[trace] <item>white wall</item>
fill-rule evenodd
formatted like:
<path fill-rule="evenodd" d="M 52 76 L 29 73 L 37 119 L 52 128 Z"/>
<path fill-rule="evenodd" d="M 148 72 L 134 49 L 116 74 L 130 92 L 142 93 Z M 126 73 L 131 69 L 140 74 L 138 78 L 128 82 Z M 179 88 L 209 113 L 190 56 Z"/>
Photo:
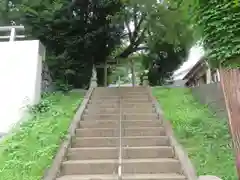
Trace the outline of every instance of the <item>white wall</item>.
<path fill-rule="evenodd" d="M 0 42 L 0 133 L 7 133 L 12 127 L 15 124 L 21 119 L 26 108 L 26 105 L 32 105 L 38 103 L 40 99 L 41 91 L 41 80 L 42 62 L 45 57 L 45 49 L 43 45 L 37 40 L 32 40 L 30 41 Z"/>

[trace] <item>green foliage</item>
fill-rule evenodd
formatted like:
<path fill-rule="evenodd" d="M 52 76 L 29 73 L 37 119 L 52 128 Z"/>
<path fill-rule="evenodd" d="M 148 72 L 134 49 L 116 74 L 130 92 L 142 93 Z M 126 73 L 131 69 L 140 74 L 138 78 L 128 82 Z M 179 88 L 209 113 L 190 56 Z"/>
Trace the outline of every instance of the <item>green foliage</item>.
<path fill-rule="evenodd" d="M 173 73 L 182 63 L 185 59 L 187 55 L 187 52 L 185 48 L 180 46 L 176 46 L 172 44 L 157 42 L 149 52 L 148 54 L 142 56 L 142 64 L 144 68 L 149 70 L 148 76 L 150 85 L 152 86 L 161 85 L 167 82 L 165 81 L 170 79 Z"/>
<path fill-rule="evenodd" d="M 206 0 L 202 1 L 198 0 L 196 5 L 195 10 L 196 15 L 195 20 L 202 34 L 204 42 L 204 47 L 209 60 L 210 64 L 215 67 L 221 66 L 228 67 L 235 67 L 240 65 L 239 60 L 235 61 L 235 59 L 239 56 L 240 52 L 240 36 L 239 32 L 240 24 L 240 6 L 236 6 L 234 0 L 217 1 L 215 0 L 206 1 Z"/>
<path fill-rule="evenodd" d="M 181 88 L 174 88 L 170 89 L 164 88 L 154 88 L 153 92 L 163 109 L 167 120 L 171 121 L 176 136 L 178 140 L 184 147 L 187 151 L 189 156 L 193 163 L 196 168 L 198 175 L 215 175 L 225 180 L 236 180 L 237 178 L 234 162 L 234 156 L 232 151 L 231 144 L 230 134 L 228 128 L 227 121 L 222 119 L 217 118 L 214 114 L 211 113 L 207 107 L 198 103 L 193 97 L 189 89 Z"/>
<path fill-rule="evenodd" d="M 88 87 L 92 73 L 92 68 L 93 64 L 104 63 L 115 47 L 120 44 L 121 34 L 123 26 L 114 22 L 112 17 L 121 10 L 122 4 L 120 0 L 108 0 L 86 1 L 82 2 L 76 1 L 61 0 L 51 1 L 44 1 L 14 0 L 13 3 L 19 9 L 17 18 L 13 18 L 11 17 L 13 6 L 9 7 L 10 11 L 1 11 L 3 12 L 7 12 L 8 16 L 18 23 L 23 24 L 26 28 L 28 38 L 39 39 L 45 46 L 47 50 L 47 54 L 46 61 L 55 81 L 60 81 L 78 88 Z M 101 69 L 99 73 L 101 74 Z"/>
<path fill-rule="evenodd" d="M 167 3 L 158 3 L 154 0 L 148 1 L 141 1 L 129 0 L 126 6 L 121 12 L 119 19 L 125 23 L 126 27 L 123 38 L 129 41 L 130 43 L 119 55 L 120 57 L 125 58 L 137 51 L 150 49 L 156 45 L 154 44 L 161 42 L 165 42 L 176 45 L 176 46 L 183 45 L 187 47 L 191 46 L 193 41 L 192 34 L 192 30 L 189 24 L 189 21 L 184 14 L 182 9 L 178 9 L 173 11 L 169 9 Z"/>
<path fill-rule="evenodd" d="M 140 50 L 145 50 L 154 49 L 157 43 L 166 43 L 173 44 L 176 48 L 180 45 L 188 46 L 192 40 L 191 29 L 182 9 L 178 9 L 173 11 L 168 8 L 170 5 L 175 6 L 175 1 L 170 3 L 159 3 L 155 0 L 150 0 L 146 1 L 140 0 L 120 0 L 70 1 L 66 0 L 46 1 L 13 0 L 9 5 L 6 5 L 8 0 L 0 1 L 4 8 L 0 9 L 7 22 L 14 21 L 18 24 L 22 24 L 26 27 L 28 38 L 38 39 L 46 46 L 47 52 L 46 61 L 56 83 L 61 90 L 66 91 L 70 88 L 69 85 L 76 88 L 87 88 L 92 74 L 92 68 L 93 64 L 97 64 L 104 63 L 107 59 L 116 60 L 120 57 L 125 59 Z M 98 84 L 103 86 L 103 69 L 97 69 Z M 130 24 L 134 25 L 134 29 L 129 28 Z M 130 46 L 125 42 L 130 42 Z"/>
<path fill-rule="evenodd" d="M 75 111 L 75 110 L 81 101 L 82 96 L 78 93 L 71 93 L 67 95 L 57 93 L 55 94 L 49 95 L 38 105 L 33 108 L 34 110 L 32 116 L 29 120 L 23 121 L 20 127 L 16 127 L 13 132 L 8 135 L 1 141 L 0 148 L 0 179 L 17 180 L 41 180 L 45 172 L 46 168 L 50 166 L 60 144 L 65 137 Z"/>
<path fill-rule="evenodd" d="M 189 21 L 187 21 L 183 15 L 181 10 L 177 10 L 173 11 L 166 8 L 163 3 L 163 5 L 159 5 L 154 8 L 151 12 L 148 19 L 148 23 L 150 30 L 151 33 L 148 34 L 148 46 L 153 46 L 157 43 L 166 42 L 170 44 L 177 45 L 175 46 L 183 45 L 187 47 L 191 46 L 193 42 L 192 32 L 193 32 L 191 28 L 190 29 Z"/>
<path fill-rule="evenodd" d="M 57 91 L 62 91 L 60 92 L 66 93 L 73 89 L 72 85 L 70 85 L 66 82 L 60 81 L 62 80 L 58 80 L 55 82 L 55 86 Z"/>
<path fill-rule="evenodd" d="M 47 99 L 43 99 L 40 101 L 41 102 L 33 106 L 29 107 L 29 109 L 32 114 L 43 113 L 44 113 L 50 110 L 51 106 L 51 102 Z"/>

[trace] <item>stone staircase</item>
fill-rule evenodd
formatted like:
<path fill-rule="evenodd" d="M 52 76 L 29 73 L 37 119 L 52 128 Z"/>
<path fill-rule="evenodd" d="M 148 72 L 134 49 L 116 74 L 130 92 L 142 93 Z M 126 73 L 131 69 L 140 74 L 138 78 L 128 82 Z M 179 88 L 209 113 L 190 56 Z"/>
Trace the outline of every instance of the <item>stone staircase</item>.
<path fill-rule="evenodd" d="M 96 88 L 93 93 L 76 130 L 75 137 L 72 138 L 71 145 L 67 151 L 65 159 L 61 165 L 60 173 L 56 180 L 115 180 L 119 179 L 126 180 L 187 180 L 183 173 L 180 161 L 176 157 L 174 149 L 170 144 L 169 138 L 166 134 L 165 129 L 162 124 L 162 120 L 159 119 L 154 107 L 147 88 L 141 87 L 133 88 L 129 87 L 119 88 Z"/>

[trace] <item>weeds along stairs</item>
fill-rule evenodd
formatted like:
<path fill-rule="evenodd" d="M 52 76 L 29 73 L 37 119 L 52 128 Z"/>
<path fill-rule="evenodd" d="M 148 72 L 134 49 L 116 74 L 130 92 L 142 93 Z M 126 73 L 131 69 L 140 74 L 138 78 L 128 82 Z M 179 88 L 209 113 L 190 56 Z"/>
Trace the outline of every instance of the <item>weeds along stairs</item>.
<path fill-rule="evenodd" d="M 143 87 L 121 87 L 119 88 L 96 88 L 92 94 L 89 102 L 87 106 L 76 130 L 75 137 L 72 138 L 71 145 L 67 150 L 65 159 L 62 163 L 57 180 L 115 180 L 119 179 L 128 180 L 184 180 L 188 179 L 184 176 L 180 161 L 178 160 L 173 147 L 170 145 L 169 138 L 166 134 L 166 130 L 162 124 L 162 120 L 159 119 L 147 88 Z"/>

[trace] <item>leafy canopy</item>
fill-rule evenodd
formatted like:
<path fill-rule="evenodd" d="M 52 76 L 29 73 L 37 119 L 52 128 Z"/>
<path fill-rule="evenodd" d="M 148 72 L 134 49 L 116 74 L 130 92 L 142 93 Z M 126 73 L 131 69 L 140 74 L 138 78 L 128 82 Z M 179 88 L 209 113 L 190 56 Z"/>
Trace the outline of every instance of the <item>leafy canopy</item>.
<path fill-rule="evenodd" d="M 177 1 L 163 1 L 160 3 L 155 0 L 150 0 L 146 1 L 140 0 L 87 0 L 81 1 L 73 0 L 37 0 L 33 1 L 27 0 L 1 0 L 1 6 L 0 13 L 4 20 L 1 24 L 8 24 L 13 21 L 17 24 L 22 24 L 26 27 L 28 39 L 37 38 L 46 46 L 47 52 L 47 56 L 46 61 L 53 75 L 54 80 L 58 83 L 70 84 L 75 87 L 87 87 L 91 78 L 92 68 L 93 64 L 105 63 L 108 59 L 121 61 L 129 57 L 139 51 L 145 52 L 146 56 L 150 57 L 155 55 L 159 56 L 159 52 L 167 51 L 166 53 L 176 52 L 179 48 L 183 49 L 192 43 L 192 29 L 187 18 L 186 13 Z M 104 79 L 104 75 L 103 68 L 97 69 L 98 83 L 102 86 Z M 172 60 L 166 63 L 175 64 L 169 70 L 175 69 L 180 64 L 171 63 Z M 163 44 L 171 44 L 171 51 L 165 48 Z M 108 74 L 114 71 L 109 70 Z M 161 67 L 166 65 L 164 62 Z M 180 61 L 175 61 L 181 63 Z"/>
<path fill-rule="evenodd" d="M 210 0 L 196 0 L 192 1 L 186 0 L 182 0 L 182 4 L 183 3 L 192 5 L 184 8 L 193 13 L 189 14 L 192 15 L 191 19 L 196 31 L 199 36 L 203 41 L 204 50 L 205 50 L 207 58 L 209 62 L 213 67 L 217 67 L 221 66 L 226 67 L 239 67 L 239 62 L 236 58 L 240 55 L 240 40 L 239 36 L 240 20 L 240 6 L 237 6 L 235 0 L 226 0 L 222 1 Z"/>

